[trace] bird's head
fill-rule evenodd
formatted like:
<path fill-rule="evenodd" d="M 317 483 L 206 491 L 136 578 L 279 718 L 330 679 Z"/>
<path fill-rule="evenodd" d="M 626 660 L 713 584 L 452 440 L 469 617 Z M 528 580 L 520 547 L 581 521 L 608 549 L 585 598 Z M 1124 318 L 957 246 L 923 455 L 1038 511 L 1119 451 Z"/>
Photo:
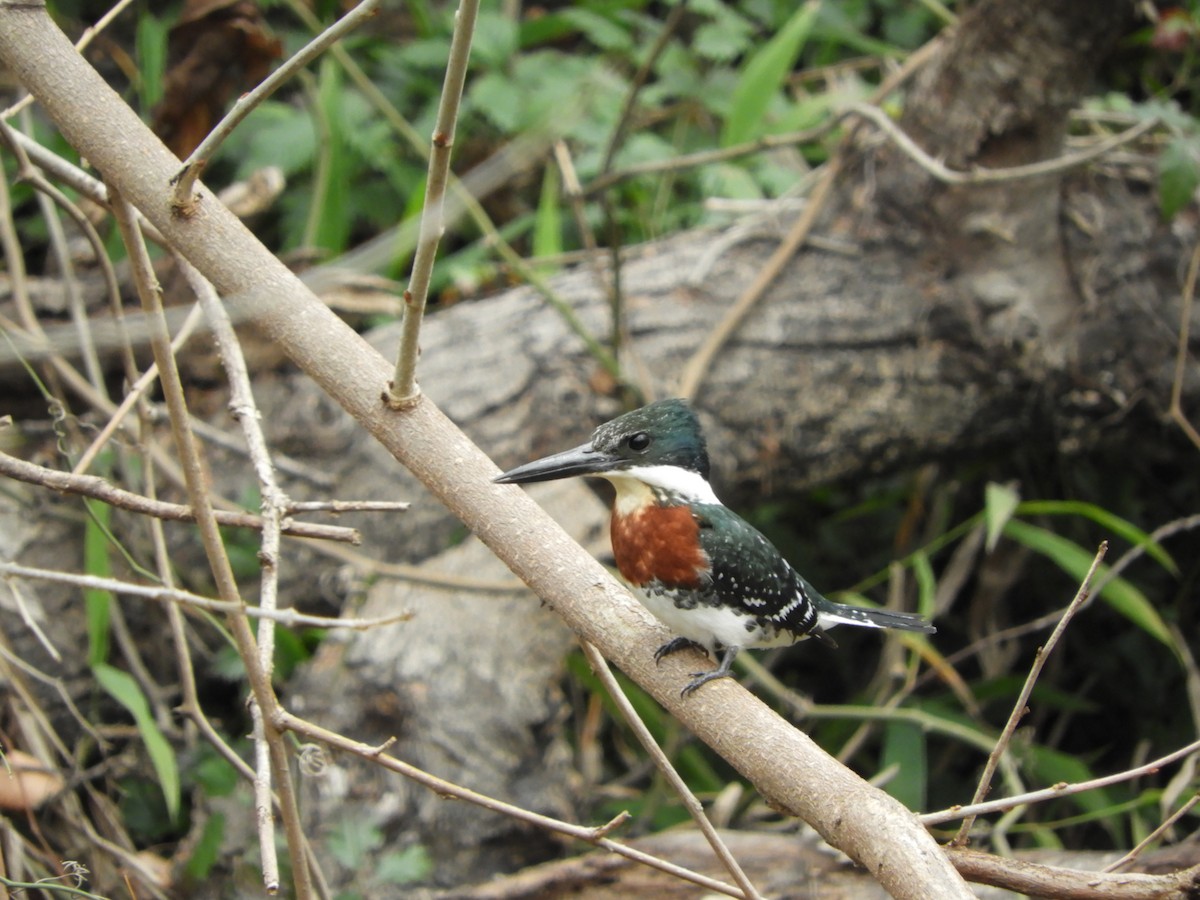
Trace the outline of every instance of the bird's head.
<path fill-rule="evenodd" d="M 696 476 L 706 484 L 709 474 L 709 462 L 705 442 L 697 417 L 685 400 L 669 399 L 649 404 L 612 420 L 596 428 L 590 441 L 575 448 L 545 457 L 512 469 L 495 479 L 499 483 L 530 483 L 576 476 L 641 479 L 652 485 L 659 484 L 673 469 L 683 480 L 695 480 Z"/>

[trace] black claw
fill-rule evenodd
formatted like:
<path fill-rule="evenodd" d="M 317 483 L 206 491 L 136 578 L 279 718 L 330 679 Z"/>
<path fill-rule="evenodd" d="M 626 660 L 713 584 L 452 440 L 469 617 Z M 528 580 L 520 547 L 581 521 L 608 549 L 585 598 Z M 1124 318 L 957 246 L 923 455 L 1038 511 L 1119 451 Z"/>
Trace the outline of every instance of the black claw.
<path fill-rule="evenodd" d="M 704 684 L 727 677 L 732 677 L 729 671 L 716 670 L 704 673 L 692 673 L 693 679 L 682 689 L 680 694 L 681 698 L 685 698 L 689 696 Z"/>
<path fill-rule="evenodd" d="M 718 668 L 710 672 L 704 673 L 693 673 L 693 680 L 686 685 L 681 692 L 681 698 L 687 697 L 708 682 L 731 676 L 731 666 L 740 648 L 736 647 L 729 647 L 724 649 Z"/>
<path fill-rule="evenodd" d="M 660 646 L 655 653 L 654 657 L 657 664 L 661 663 L 661 658 L 686 649 L 695 649 L 709 656 L 708 651 L 703 645 L 689 639 L 681 637 L 676 637 Z"/>

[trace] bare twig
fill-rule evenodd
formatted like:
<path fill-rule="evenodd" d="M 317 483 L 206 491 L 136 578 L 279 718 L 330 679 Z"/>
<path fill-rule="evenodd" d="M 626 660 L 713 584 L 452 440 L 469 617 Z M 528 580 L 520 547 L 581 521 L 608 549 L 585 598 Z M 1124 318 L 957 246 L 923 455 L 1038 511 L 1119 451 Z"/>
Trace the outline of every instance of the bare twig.
<path fill-rule="evenodd" d="M 415 374 L 419 347 L 419 336 L 435 259 L 443 228 L 443 202 L 448 179 L 459 106 L 466 75 L 479 0 L 461 0 L 457 13 L 433 138 L 426 183 L 426 195 L 421 217 L 420 236 L 410 278 L 409 288 L 404 293 L 405 312 L 394 378 L 385 395 L 389 404 L 398 409 L 412 404 L 418 397 Z"/>
<path fill-rule="evenodd" d="M 1011 181 L 1053 174 L 1083 165 L 1141 137 L 1161 123 L 1156 119 L 1143 119 L 1122 132 L 1090 145 L 1074 153 L 1028 165 L 997 169 L 980 168 L 969 172 L 954 171 L 927 154 L 878 106 L 871 104 L 847 104 L 824 122 L 809 129 L 785 134 L 765 135 L 755 140 L 728 147 L 701 151 L 668 159 L 645 161 L 599 175 L 582 188 L 584 196 L 594 195 L 621 181 L 642 175 L 681 170 L 756 154 L 776 147 L 808 144 L 830 133 L 850 115 L 868 119 L 929 174 L 946 183 L 967 185 Z M 880 97 L 877 91 L 873 99 Z"/>
<path fill-rule="evenodd" d="M 381 0 L 361 0 L 361 2 L 275 70 L 254 89 L 238 98 L 233 107 L 192 152 L 172 181 L 174 188 L 173 205 L 185 216 L 193 209 L 197 199 L 194 195 L 195 182 L 221 144 L 254 109 L 295 74 L 347 33 L 375 14 Z"/>
<path fill-rule="evenodd" d="M 844 118 L 844 114 L 833 116 L 818 126 L 799 131 L 773 135 L 765 135 L 755 140 L 717 149 L 705 150 L 665 159 L 648 160 L 644 162 L 631 164 L 596 177 L 581 189 L 583 196 L 591 196 L 601 192 L 618 183 L 642 175 L 679 171 L 757 154 L 773 148 L 808 144 L 820 139 L 835 129 Z"/>
<path fill-rule="evenodd" d="M 662 750 L 613 675 L 606 661 L 594 645 L 584 639 L 580 644 L 591 667 L 628 725 L 677 795 L 720 861 L 741 889 L 741 895 L 748 900 L 762 900 L 760 895 L 705 813 L 702 805 L 681 777 Z"/>
<path fill-rule="evenodd" d="M 1200 791 L 1193 795 L 1139 842 L 1136 846 L 1117 860 L 1105 867 L 1104 872 L 1117 872 L 1128 866 L 1147 848 L 1158 840 L 1180 820 L 1200 803 Z"/>
<path fill-rule="evenodd" d="M 275 720 L 280 730 L 289 730 L 307 739 L 317 741 L 335 749 L 351 753 L 396 773 L 442 796 L 464 801 L 549 831 L 588 843 L 675 876 L 710 890 L 734 897 L 742 897 L 739 889 L 610 839 L 607 835 L 625 819 L 625 813 L 602 826 L 590 827 L 571 824 L 476 792 L 433 775 L 383 752 L 387 748 L 362 743 L 323 728 L 280 709 Z"/>
<path fill-rule="evenodd" d="M 619 366 L 607 349 L 590 333 L 570 306 L 512 246 L 492 222 L 480 201 L 512 177 L 530 169 L 543 157 L 545 148 L 553 142 L 553 132 L 520 136 L 461 179 L 448 172 L 450 194 L 446 199 L 445 222 L 453 222 L 464 211 L 479 229 L 485 241 L 518 276 L 541 294 L 585 345 L 592 356 L 615 380 L 620 378 Z M 402 137 L 419 156 L 428 162 L 432 153 L 428 144 L 372 81 L 342 46 L 334 44 L 330 53 L 344 69 L 351 80 L 398 135 Z M 397 228 L 387 231 L 346 255 L 344 259 L 355 266 L 378 267 L 381 258 L 389 260 L 409 249 L 404 241 L 397 242 L 396 231 L 404 232 L 406 222 Z M 319 25 L 313 13 L 300 0 L 287 0 L 289 8 L 314 31 Z"/>
<path fill-rule="evenodd" d="M 98 476 L 78 475 L 37 465 L 0 452 L 0 474 L 24 482 L 45 487 L 55 491 L 89 497 L 120 508 L 166 520 L 188 522 L 196 522 L 196 513 L 191 507 L 165 501 L 154 500 L 118 487 Z M 355 544 L 361 543 L 361 536 L 356 529 L 340 526 L 298 522 L 287 520 L 283 526 L 283 532 L 289 536 L 313 538 Z M 230 527 L 241 527 L 259 530 L 263 529 L 263 519 L 258 515 L 219 510 L 212 511 L 218 525 Z"/>
<path fill-rule="evenodd" d="M 400 512 L 407 511 L 410 507 L 411 503 L 400 501 L 360 500 L 352 501 L 337 500 L 319 501 L 289 501 L 285 510 L 290 513 L 305 512 L 328 512 L 336 515 L 349 512 Z"/>
<path fill-rule="evenodd" d="M 926 825 L 935 825 L 964 818 L 1009 810 L 1018 806 L 1041 802 L 1085 792 L 1132 780 L 1141 776 L 1158 772 L 1161 768 L 1200 751 L 1200 739 L 1163 756 L 1137 767 L 1086 781 L 1068 784 L 1062 783 L 1016 796 L 953 807 L 940 811 L 920 815 L 919 820 Z"/>
<path fill-rule="evenodd" d="M 204 310 L 213 334 L 231 391 L 229 408 L 241 427 L 259 483 L 263 523 L 262 538 L 258 555 L 261 565 L 260 610 L 269 613 L 277 612 L 280 531 L 281 523 L 288 500 L 278 485 L 267 444 L 259 423 L 259 412 L 253 396 L 248 369 L 231 321 L 214 288 L 182 257 L 177 256 L 177 261 Z M 273 793 L 271 789 L 271 759 L 262 709 L 256 703 L 251 705 L 255 753 L 255 805 L 264 833 L 273 832 Z M 257 634 L 258 667 L 267 679 L 271 680 L 274 667 L 275 629 L 270 616 L 259 619 Z M 297 842 L 292 847 L 298 851 L 301 845 Z"/>
<path fill-rule="evenodd" d="M 201 538 L 219 594 L 226 602 L 240 604 L 240 595 L 209 498 L 204 471 L 194 437 L 188 427 L 189 416 L 181 380 L 170 347 L 170 339 L 162 313 L 162 302 L 150 259 L 131 208 L 110 183 L 109 192 L 113 212 L 129 255 L 135 282 L 144 310 L 156 327 L 150 343 L 159 371 L 177 451 L 181 459 Z M 295 859 L 300 859 L 305 844 L 285 749 L 279 735 L 268 728 L 265 735 L 269 748 L 272 774 L 277 783 L 287 839 Z M 257 664 L 255 641 L 245 613 L 233 613 L 228 618 L 235 643 L 246 669 L 256 703 L 269 710 L 277 704 L 270 680 Z M 260 840 L 265 888 L 271 893 L 279 889 L 274 830 L 260 822 Z M 293 868 L 296 894 L 299 900 L 311 900 L 312 881 L 308 866 L 301 864 Z"/>
<path fill-rule="evenodd" d="M 971 803 L 976 804 L 981 802 L 990 790 L 992 778 L 1000 759 L 1006 754 L 1010 742 L 1019 722 L 1028 711 L 1027 704 L 1042 669 L 1077 610 L 1081 608 L 1090 596 L 1091 582 L 1107 551 L 1106 540 L 1100 546 L 1074 598 L 1064 612 L 1058 624 L 1047 640 L 1044 646 L 1038 650 L 1025 682 L 1008 719 L 985 766 Z M 969 832 L 976 816 L 968 815 L 963 821 L 957 834 L 951 842 L 952 846 L 961 846 L 969 840 Z"/>
<path fill-rule="evenodd" d="M 952 170 L 923 150 L 879 107 L 867 104 L 848 104 L 844 110 L 869 121 L 885 134 L 900 150 L 926 172 L 938 180 L 951 185 L 976 185 L 1001 183 L 1057 174 L 1079 167 L 1143 136 L 1160 124 L 1156 117 L 1143 120 L 1130 128 L 1077 152 L 1033 163 L 1001 169 L 978 168 L 968 172 Z"/>
<path fill-rule="evenodd" d="M 91 589 L 175 604 L 227 614 L 242 613 L 252 618 L 270 620 L 288 627 L 313 627 L 358 630 L 366 630 L 409 620 L 412 613 L 403 611 L 387 616 L 363 619 L 344 617 L 330 617 L 301 613 L 292 608 L 276 609 L 272 610 L 206 597 L 174 587 L 154 585 L 139 585 L 112 578 L 59 571 L 0 561 L 0 575 L 74 585 L 82 589 Z"/>
<path fill-rule="evenodd" d="M 1040 864 L 954 847 L 948 853 L 950 861 L 968 880 L 1004 888 L 1024 895 L 1055 898 L 1059 900 L 1178 900 L 1191 896 L 1195 886 L 1195 873 L 1190 870 L 1163 875 L 1082 871 Z"/>
<path fill-rule="evenodd" d="M 110 299 L 115 311 L 120 309 L 120 293 L 114 269 L 108 257 L 102 240 L 94 227 L 77 205 L 58 188 L 47 180 L 14 138 L 14 129 L 0 119 L 0 135 L 18 161 L 16 180 L 25 182 L 35 188 L 61 275 L 80 349 L 90 381 L 98 394 L 107 400 L 107 392 L 96 346 L 91 339 L 90 324 L 75 277 L 72 256 L 66 249 L 66 239 L 62 224 L 55 213 L 55 206 L 67 213 L 87 240 L 104 274 Z M 27 112 L 22 114 L 22 121 L 27 131 L 33 128 Z M 126 354 L 126 363 L 131 362 L 131 355 Z M 126 372 L 136 372 L 135 367 Z"/>

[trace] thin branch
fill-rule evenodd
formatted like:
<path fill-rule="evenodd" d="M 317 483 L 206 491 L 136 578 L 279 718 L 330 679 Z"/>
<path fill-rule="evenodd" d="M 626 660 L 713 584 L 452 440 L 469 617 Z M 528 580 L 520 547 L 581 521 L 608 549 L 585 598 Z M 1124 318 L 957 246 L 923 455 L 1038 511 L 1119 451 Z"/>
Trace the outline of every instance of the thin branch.
<path fill-rule="evenodd" d="M 959 172 L 948 168 L 922 150 L 877 106 L 851 103 L 819 125 L 800 131 L 775 135 L 765 135 L 755 140 L 728 147 L 695 152 L 668 159 L 646 161 L 601 174 L 582 188 L 585 197 L 597 194 L 619 182 L 642 175 L 682 170 L 757 154 L 776 147 L 809 144 L 832 132 L 848 116 L 855 115 L 871 121 L 932 176 L 948 183 L 959 184 L 993 183 L 1047 175 L 1085 164 L 1139 138 L 1159 124 L 1158 120 L 1141 120 L 1127 130 L 1072 154 L 1029 165 L 1000 169 L 977 169 L 970 172 Z M 1074 113 L 1083 117 L 1085 111 Z"/>
<path fill-rule="evenodd" d="M 871 122 L 891 140 L 893 144 L 928 174 L 945 183 L 955 185 L 976 185 L 1001 183 L 1057 174 L 1079 167 L 1143 136 L 1161 124 L 1156 117 L 1146 119 L 1128 129 L 1077 152 L 1033 163 L 1001 169 L 991 169 L 980 167 L 968 172 L 953 170 L 927 153 L 910 137 L 879 107 L 867 104 L 849 104 L 843 110 Z"/>
<path fill-rule="evenodd" d="M 253 396 L 248 369 L 231 320 L 211 284 L 178 254 L 176 259 L 204 311 L 210 325 L 231 392 L 229 408 L 241 428 L 259 484 L 263 524 L 259 556 L 262 571 L 259 606 L 262 611 L 273 614 L 277 610 L 279 563 L 280 525 L 288 500 L 278 485 L 265 437 L 259 424 L 260 415 Z M 255 808 L 263 834 L 273 833 L 274 807 L 271 779 L 272 762 L 262 708 L 255 702 L 251 707 L 255 755 Z M 259 619 L 257 634 L 258 667 L 267 679 L 271 680 L 274 667 L 275 632 L 274 623 L 269 616 Z M 291 844 L 295 852 L 300 850 L 299 842 Z M 309 872 L 308 864 L 302 863 L 299 867 Z"/>
<path fill-rule="evenodd" d="M 659 159 L 636 163 L 599 175 L 581 189 L 582 195 L 586 197 L 599 193 L 618 183 L 642 175 L 679 171 L 756 154 L 773 148 L 809 144 L 832 132 L 844 118 L 844 113 L 833 116 L 821 124 L 805 130 L 774 135 L 765 135 L 755 140 L 717 149 L 699 151 L 666 159 Z"/>
<path fill-rule="evenodd" d="M 763 900 L 760 895 L 705 813 L 702 805 L 673 766 L 650 732 L 613 675 L 604 657 L 593 644 L 583 639 L 581 646 L 591 667 L 626 722 L 681 801 L 718 858 L 741 889 L 741 896 L 750 900 Z"/>
<path fill-rule="evenodd" d="M 421 324 L 425 309 L 438 245 L 443 231 L 443 203 L 448 179 L 459 106 L 467 70 L 479 0 L 461 0 L 457 13 L 433 138 L 426 183 L 426 194 L 421 216 L 419 240 L 408 287 L 404 294 L 405 311 L 395 373 L 384 397 L 393 408 L 401 409 L 415 402 L 419 394 L 415 378 Z"/>
<path fill-rule="evenodd" d="M 1196 884 L 1194 871 L 1190 870 L 1163 875 L 1083 871 L 1045 865 L 959 848 L 952 848 L 947 851 L 950 860 L 962 875 L 971 881 L 987 884 L 1035 897 L 1052 897 L 1059 900 L 1178 900 L 1191 896 Z"/>
<path fill-rule="evenodd" d="M 587 329 L 568 303 L 538 273 L 537 268 L 515 251 L 491 220 L 480 201 L 511 177 L 530 170 L 543 156 L 546 148 L 553 140 L 553 134 L 522 135 L 460 179 L 449 171 L 449 194 L 445 211 L 446 223 L 454 222 L 464 210 L 479 229 L 483 239 L 516 274 L 538 292 L 559 314 L 572 332 L 581 339 L 594 359 L 616 380 L 620 379 L 620 367 L 608 351 Z M 344 69 L 351 80 L 389 125 L 427 164 L 431 155 L 430 147 L 341 45 L 334 45 L 330 53 Z M 381 262 L 410 251 L 403 240 L 398 251 L 396 233 L 405 234 L 405 222 L 345 255 L 342 260 L 357 268 L 377 268 Z M 311 10 L 300 0 L 287 0 L 289 8 L 312 30 L 320 26 Z M 321 266 L 302 276 L 310 282 Z"/>
<path fill-rule="evenodd" d="M 165 501 L 154 500 L 118 487 L 98 476 L 73 474 L 37 465 L 0 452 L 0 474 L 23 482 L 48 488 L 57 492 L 84 496 L 104 502 L 112 506 L 170 521 L 196 522 L 196 513 L 191 507 Z M 298 522 L 287 520 L 283 526 L 284 533 L 290 536 L 312 538 L 354 544 L 361 544 L 361 535 L 357 530 L 350 527 Z M 228 527 L 241 527 L 259 530 L 263 529 L 263 518 L 258 515 L 219 510 L 212 510 L 217 524 Z"/>
<path fill-rule="evenodd" d="M 109 746 L 104 738 L 78 707 L 61 679 L 44 673 L 22 658 L 9 648 L 4 638 L 0 635 L 0 659 L 53 689 L 62 701 L 64 706 L 83 732 L 96 742 L 96 746 L 104 752 L 108 751 Z M 25 688 L 23 682 L 12 673 L 0 666 L 0 670 L 5 676 L 9 689 L 17 695 L 24 705 L 32 709 L 37 706 L 33 697 Z M 52 734 L 56 749 L 62 758 L 68 760 L 72 759 L 72 751 L 65 746 L 50 727 L 45 725 L 46 734 Z"/>
<path fill-rule="evenodd" d="M 339 514 L 351 512 L 401 512 L 406 511 L 411 507 L 411 503 L 400 501 L 361 500 L 351 501 L 338 500 L 318 501 L 289 501 L 286 508 L 287 513 L 308 512 L 328 512 L 334 514 Z"/>
<path fill-rule="evenodd" d="M 1163 756 L 1135 768 L 1078 783 L 1062 783 L 1016 796 L 961 806 L 954 806 L 945 810 L 918 815 L 920 822 L 927 826 L 960 819 L 966 816 L 976 816 L 1005 811 L 1016 807 L 1073 795 L 1129 781 L 1145 775 L 1155 774 L 1165 766 L 1200 751 L 1200 739 Z"/>
<path fill-rule="evenodd" d="M 55 212 L 56 207 L 67 213 L 88 241 L 105 277 L 110 297 L 116 309 L 120 307 L 120 294 L 114 270 L 97 231 L 80 209 L 66 194 L 46 179 L 13 137 L 14 129 L 0 118 L 0 137 L 17 159 L 18 165 L 15 181 L 28 183 L 35 190 L 61 275 L 80 350 L 90 381 L 99 395 L 107 399 L 107 390 L 96 346 L 90 335 L 90 321 L 83 306 L 72 259 L 65 246 L 66 239 L 62 224 Z M 22 124 L 31 132 L 32 126 L 27 113 L 22 113 Z"/>
<path fill-rule="evenodd" d="M 384 752 L 391 741 L 381 747 L 359 742 L 300 718 L 280 708 L 274 722 L 279 729 L 291 731 L 303 737 L 355 755 L 396 773 L 444 797 L 461 800 L 548 831 L 588 843 L 719 893 L 735 897 L 743 896 L 739 889 L 610 839 L 606 836 L 625 819 L 624 815 L 602 826 L 588 827 L 568 823 L 476 792 L 428 773 Z"/>
<path fill-rule="evenodd" d="M 1159 839 L 1181 819 L 1200 803 L 1200 792 L 1196 792 L 1184 803 L 1148 834 L 1134 847 L 1119 859 L 1105 867 L 1104 872 L 1117 872 L 1129 865 L 1147 848 Z"/>
<path fill-rule="evenodd" d="M 599 169 L 601 177 L 609 172 L 616 154 L 624 140 L 631 124 L 637 99 L 660 57 L 688 11 L 688 0 L 679 0 L 671 9 L 659 28 L 653 44 L 644 54 L 636 71 L 631 79 L 614 127 L 604 151 Z"/>
<path fill-rule="evenodd" d="M 194 437 L 188 427 L 189 416 L 181 379 L 171 349 L 163 311 L 161 295 L 150 259 L 130 205 L 110 183 L 109 192 L 113 213 L 129 255 L 134 279 L 143 308 L 154 328 L 150 342 L 170 416 L 171 429 L 197 519 L 201 539 L 220 597 L 227 602 L 241 604 L 241 597 L 223 543 L 208 492 L 205 472 Z M 285 749 L 279 735 L 267 729 L 266 738 L 270 748 L 273 775 L 277 782 L 288 844 L 298 860 L 302 851 L 303 833 Z M 271 709 L 277 702 L 270 680 L 257 664 L 255 640 L 245 613 L 235 612 L 228 617 L 235 643 L 245 666 L 256 704 Z M 261 828 L 260 847 L 265 888 L 269 892 L 278 891 L 279 881 L 273 828 Z M 293 867 L 296 894 L 299 900 L 310 900 L 313 894 L 310 874 L 306 864 Z"/>
<path fill-rule="evenodd" d="M 382 617 L 364 619 L 340 617 L 328 617 L 301 613 L 292 608 L 270 610 L 202 596 L 177 588 L 153 585 L 138 585 L 112 578 L 51 570 L 0 561 L 0 575 L 8 577 L 21 577 L 72 585 L 85 589 L 101 590 L 163 602 L 163 601 L 226 614 L 243 614 L 252 618 L 267 619 L 289 627 L 309 627 L 360 630 L 366 630 L 411 619 L 413 613 L 405 611 Z"/>
<path fill-rule="evenodd" d="M 1027 704 L 1040 673 L 1074 615 L 1086 602 L 1090 596 L 1091 582 L 1107 551 L 1108 544 L 1105 540 L 1100 546 L 1076 594 L 1043 647 L 1039 648 L 1026 679 L 1007 721 L 986 763 L 971 803 L 976 804 L 982 801 L 990 791 L 992 778 L 1001 758 L 1005 755 L 1017 726 L 1028 710 Z M 959 831 L 951 842 L 951 846 L 963 846 L 969 839 L 969 835 L 975 816 L 970 814 L 962 821 Z"/>
<path fill-rule="evenodd" d="M 366 19 L 375 15 L 381 0 L 362 0 L 359 4 L 276 69 L 253 90 L 241 96 L 227 114 L 209 133 L 190 155 L 172 181 L 174 186 L 173 205 L 182 215 L 189 215 L 194 209 L 198 198 L 194 193 L 195 182 L 219 147 L 240 123 L 262 102 L 305 66 L 351 30 L 357 27 Z"/>

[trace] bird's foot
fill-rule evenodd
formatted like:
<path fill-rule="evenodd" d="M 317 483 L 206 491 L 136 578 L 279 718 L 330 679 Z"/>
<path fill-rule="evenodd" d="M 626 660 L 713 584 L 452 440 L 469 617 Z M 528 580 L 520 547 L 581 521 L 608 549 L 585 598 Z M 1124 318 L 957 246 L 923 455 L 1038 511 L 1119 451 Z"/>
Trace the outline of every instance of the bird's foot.
<path fill-rule="evenodd" d="M 726 647 L 722 654 L 719 666 L 715 670 L 705 673 L 692 673 L 693 679 L 681 690 L 681 698 L 686 698 L 706 683 L 723 678 L 731 676 L 731 667 L 734 659 L 738 653 L 740 648 L 736 647 Z"/>
<path fill-rule="evenodd" d="M 689 696 L 706 683 L 731 676 L 731 671 L 719 669 L 713 671 L 702 673 L 692 673 L 693 679 L 681 691 L 680 698 L 685 698 Z"/>
<path fill-rule="evenodd" d="M 660 646 L 655 653 L 654 657 L 657 664 L 660 663 L 662 658 L 680 651 L 688 649 L 695 649 L 709 656 L 707 648 L 695 641 L 681 637 L 676 637 Z"/>

